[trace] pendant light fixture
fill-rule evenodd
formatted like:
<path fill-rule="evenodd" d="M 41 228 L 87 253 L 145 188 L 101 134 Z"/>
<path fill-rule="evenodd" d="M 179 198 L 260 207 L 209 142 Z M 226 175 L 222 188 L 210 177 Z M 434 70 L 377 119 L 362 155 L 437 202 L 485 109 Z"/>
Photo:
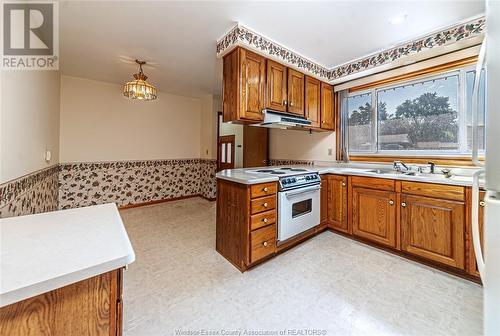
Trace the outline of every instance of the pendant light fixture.
<path fill-rule="evenodd" d="M 136 60 L 134 61 L 138 64 L 140 69 L 139 73 L 133 74 L 134 80 L 126 83 L 123 88 L 123 93 L 125 97 L 132 99 L 145 100 L 145 101 L 154 100 L 157 98 L 157 89 L 152 85 L 146 81 L 147 77 L 143 72 L 142 66 L 147 63 L 144 61 Z"/>

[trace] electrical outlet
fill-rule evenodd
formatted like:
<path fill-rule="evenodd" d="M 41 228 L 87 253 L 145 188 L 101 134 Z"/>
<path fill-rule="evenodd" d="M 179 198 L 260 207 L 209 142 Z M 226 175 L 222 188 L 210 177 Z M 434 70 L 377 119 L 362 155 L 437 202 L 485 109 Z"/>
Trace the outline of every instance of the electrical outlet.
<path fill-rule="evenodd" d="M 328 148 L 328 156 L 332 156 L 333 154 L 333 149 L 332 148 Z"/>

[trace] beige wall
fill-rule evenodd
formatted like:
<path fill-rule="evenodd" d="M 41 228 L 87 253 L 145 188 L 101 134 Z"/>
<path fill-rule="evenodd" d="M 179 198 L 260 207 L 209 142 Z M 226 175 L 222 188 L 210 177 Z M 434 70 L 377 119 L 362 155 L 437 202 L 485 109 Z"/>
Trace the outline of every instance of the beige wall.
<path fill-rule="evenodd" d="M 220 101 L 216 98 L 211 95 L 207 95 L 200 98 L 201 104 L 201 129 L 200 140 L 201 158 L 208 159 L 216 159 L 217 153 L 217 144 L 216 140 L 217 136 L 217 107 Z"/>
<path fill-rule="evenodd" d="M 151 102 L 131 101 L 122 96 L 120 85 L 66 76 L 61 76 L 61 97 L 60 156 L 61 162 L 80 162 L 130 160 L 195 158 L 200 158 L 202 104 L 201 99 L 174 95 L 162 92 L 158 93 L 159 99 Z M 204 132 L 204 137 L 209 137 Z"/>
<path fill-rule="evenodd" d="M 229 135 L 235 135 L 235 150 L 234 157 L 235 155 L 234 161 L 235 165 L 234 166 L 235 168 L 239 168 L 243 167 L 243 125 L 226 123 L 222 122 L 220 126 L 220 136 Z"/>
<path fill-rule="evenodd" d="M 60 79 L 59 72 L 55 71 L 0 71 L 0 100 L 0 183 L 8 181 L 46 167 L 50 166 L 59 162 L 59 123 Z M 49 162 L 45 160 L 45 150 L 50 150 L 53 156 Z"/>
<path fill-rule="evenodd" d="M 335 132 L 320 132 L 311 134 L 307 131 L 272 129 L 270 129 L 270 159 L 312 160 L 321 161 L 335 161 Z M 329 148 L 332 155 L 329 155 Z"/>

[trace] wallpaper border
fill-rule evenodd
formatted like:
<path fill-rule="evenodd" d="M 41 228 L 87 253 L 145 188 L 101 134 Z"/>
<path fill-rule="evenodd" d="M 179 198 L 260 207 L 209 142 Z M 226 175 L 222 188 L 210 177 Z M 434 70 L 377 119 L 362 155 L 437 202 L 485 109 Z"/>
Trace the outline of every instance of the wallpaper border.
<path fill-rule="evenodd" d="M 284 63 L 302 70 L 322 79 L 331 81 L 386 64 L 405 57 L 438 47 L 448 45 L 471 38 L 481 36 L 486 32 L 486 19 L 483 15 L 444 28 L 414 39 L 400 43 L 392 47 L 346 63 L 329 69 L 298 54 L 264 36 L 249 29 L 238 23 L 225 34 L 216 44 L 216 55 L 221 57 L 237 46 L 248 47 L 279 60 Z"/>

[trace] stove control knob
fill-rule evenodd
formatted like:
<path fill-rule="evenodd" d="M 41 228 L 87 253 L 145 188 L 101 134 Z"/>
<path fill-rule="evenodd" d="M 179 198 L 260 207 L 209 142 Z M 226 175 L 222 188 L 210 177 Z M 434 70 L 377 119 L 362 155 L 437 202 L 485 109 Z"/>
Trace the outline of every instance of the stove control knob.
<path fill-rule="evenodd" d="M 282 182 L 282 184 L 287 184 L 287 180 L 285 178 Z"/>
<path fill-rule="evenodd" d="M 297 181 L 296 178 L 292 178 L 292 182 L 295 183 Z"/>

